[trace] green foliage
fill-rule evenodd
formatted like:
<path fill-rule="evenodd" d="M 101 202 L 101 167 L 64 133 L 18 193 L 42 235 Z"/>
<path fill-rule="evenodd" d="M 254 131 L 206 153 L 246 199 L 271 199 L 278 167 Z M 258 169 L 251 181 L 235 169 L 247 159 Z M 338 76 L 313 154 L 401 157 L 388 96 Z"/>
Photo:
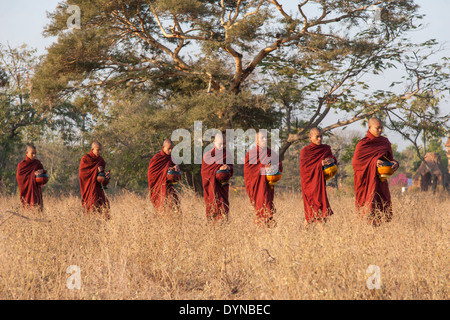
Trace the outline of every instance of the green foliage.
<path fill-rule="evenodd" d="M 184 128 L 190 131 L 193 139 L 192 127 L 195 121 L 203 121 L 203 130 L 210 128 L 227 128 L 228 122 L 232 122 L 233 126 L 245 129 L 267 125 L 267 122 L 274 123 L 277 113 L 264 105 L 260 105 L 257 97 L 244 93 L 236 95 L 227 93 L 211 94 L 200 94 L 189 96 L 181 95 L 175 95 L 168 100 L 168 106 L 161 105 L 152 95 L 141 92 L 135 92 L 130 89 L 126 91 L 118 90 L 108 98 L 110 106 L 108 115 L 100 118 L 92 133 L 86 133 L 85 137 L 87 141 L 100 140 L 104 146 L 104 156 L 113 175 L 113 183 L 122 188 L 139 191 L 146 187 L 148 162 L 153 155 L 161 150 L 162 141 L 167 138 L 171 138 L 171 134 L 175 129 Z M 200 171 L 200 165 L 181 166 L 183 170 L 187 175 L 189 184 L 195 185 L 192 176 L 199 177 Z M 254 110 L 246 115 L 240 110 Z M 262 121 L 266 117 L 268 122 Z"/>
<path fill-rule="evenodd" d="M 0 177 L 2 177 L 4 188 L 8 191 L 15 191 L 16 181 L 15 175 L 17 163 L 23 159 L 24 154 L 22 149 L 20 149 L 22 141 L 35 141 L 39 139 L 40 133 L 45 122 L 45 118 L 37 109 L 30 98 L 30 84 L 32 73 L 32 69 L 36 66 L 37 60 L 35 56 L 35 50 L 30 49 L 24 45 L 18 48 L 5 47 L 0 44 L 0 78 L 1 76 L 0 96 Z"/>
<path fill-rule="evenodd" d="M 325 132 L 376 115 L 384 118 L 406 134 L 426 131 L 429 138 L 438 136 L 447 128 L 438 108 L 442 92 L 448 89 L 447 63 L 426 64 L 426 58 L 434 52 L 435 40 L 415 45 L 405 37 L 406 32 L 418 28 L 421 17 L 414 1 L 381 1 L 377 7 L 381 9 L 380 22 L 371 25 L 373 1 L 366 0 L 301 2 L 294 13 L 286 12 L 276 1 L 252 0 L 239 1 L 109 0 L 66 0 L 52 14 L 43 34 L 59 37 L 35 69 L 32 79 L 32 91 L 23 96 L 28 100 L 31 94 L 34 104 L 21 104 L 25 126 L 13 141 L 18 144 L 28 137 L 38 137 L 43 143 L 49 141 L 57 154 L 72 147 L 71 156 L 78 159 L 87 149 L 92 140 L 100 140 L 104 146 L 104 156 L 113 173 L 113 186 L 141 191 L 146 185 L 146 169 L 151 156 L 160 150 L 162 139 L 170 137 L 172 130 L 182 128 L 191 130 L 194 121 L 202 121 L 204 129 L 251 128 L 281 128 L 282 157 L 291 144 L 304 141 L 311 127 L 320 125 L 330 112 L 343 113 L 348 119 L 325 128 Z M 393 68 L 403 69 L 403 81 L 393 81 L 389 90 L 377 90 L 366 84 L 365 74 L 377 75 Z M 81 13 L 81 30 L 67 30 L 67 7 L 73 4 L 79 6 Z M 354 138 L 338 151 L 344 164 L 350 163 L 358 139 Z M 190 185 L 199 187 L 199 165 L 184 166 Z M 14 100 L 5 97 L 1 111 L 14 123 L 16 114 L 6 114 Z M 70 179 L 59 171 L 54 179 Z M 0 67 L 0 84 L 7 78 Z"/>
<path fill-rule="evenodd" d="M 351 163 L 353 158 L 354 153 L 356 148 L 357 143 L 361 140 L 359 139 L 361 138 L 356 137 L 352 138 L 351 142 L 348 147 L 344 149 L 343 153 L 341 158 L 344 163 Z"/>
<path fill-rule="evenodd" d="M 147 93 L 136 93 L 131 90 L 119 91 L 110 94 L 108 98 L 110 106 L 108 114 L 101 115 L 92 131 L 86 132 L 84 136 L 86 142 L 85 149 L 89 148 L 90 143 L 95 140 L 101 142 L 103 146 L 103 156 L 107 163 L 107 167 L 111 170 L 112 176 L 111 189 L 115 186 L 132 190 L 141 190 L 147 185 L 147 170 L 150 157 L 161 150 L 161 145 L 163 140 L 170 137 L 173 128 L 170 124 L 171 119 L 176 126 L 176 116 L 169 110 L 163 115 L 161 106 Z"/>
<path fill-rule="evenodd" d="M 60 137 L 47 135 L 43 140 L 35 145 L 37 149 L 37 157 L 42 163 L 49 175 L 49 180 L 44 189 L 45 194 L 55 194 L 59 195 L 63 194 L 78 195 L 80 190 L 78 175 L 78 171 L 81 158 L 85 153 L 90 151 L 79 147 L 74 147 L 70 146 Z"/>

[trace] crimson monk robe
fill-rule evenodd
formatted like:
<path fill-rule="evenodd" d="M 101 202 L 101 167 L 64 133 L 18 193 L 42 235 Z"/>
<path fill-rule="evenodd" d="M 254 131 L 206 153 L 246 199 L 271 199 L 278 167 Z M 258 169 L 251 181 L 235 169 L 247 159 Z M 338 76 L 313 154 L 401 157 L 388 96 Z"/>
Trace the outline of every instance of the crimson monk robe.
<path fill-rule="evenodd" d="M 233 174 L 233 164 L 226 165 L 227 151 L 225 148 L 220 150 L 214 147 L 211 151 L 206 152 L 202 160 L 201 172 L 203 187 L 204 199 L 206 207 L 206 218 L 218 220 L 228 218 L 229 208 L 229 183 L 221 184 L 216 178 L 216 172 L 222 168 L 225 170 L 224 166 L 229 170 L 230 178 Z"/>
<path fill-rule="evenodd" d="M 19 187 L 20 197 L 21 203 L 24 208 L 28 207 L 43 208 L 43 201 L 42 190 L 41 186 L 37 184 L 36 179 L 36 172 L 40 170 L 44 170 L 42 163 L 36 159 L 30 159 L 27 155 L 25 159 L 20 162 L 17 167 L 16 175 L 16 179 Z"/>
<path fill-rule="evenodd" d="M 327 217 L 332 215 L 333 213 L 328 200 L 326 186 L 326 182 L 323 170 L 323 165 L 322 161 L 328 158 L 332 158 L 336 164 L 337 162 L 331 151 L 331 146 L 324 144 L 317 145 L 311 142 L 311 144 L 301 149 L 300 156 L 300 171 L 305 217 L 307 223 L 318 220 L 325 221 Z"/>
<path fill-rule="evenodd" d="M 171 209 L 180 210 L 179 198 L 173 184 L 167 181 L 167 174 L 170 168 L 171 168 L 177 165 L 172 161 L 171 155 L 164 152 L 164 150 L 162 150 L 154 155 L 149 163 L 148 172 L 148 179 L 149 195 L 152 203 L 157 211 L 162 211 L 166 206 Z"/>
<path fill-rule="evenodd" d="M 377 162 L 382 161 L 393 161 L 393 154 L 391 144 L 387 138 L 382 136 L 375 137 L 369 130 L 366 136 L 357 143 L 352 162 L 354 171 L 354 177 L 355 201 L 357 209 L 368 215 L 369 221 L 376 224 L 382 220 L 389 221 L 392 219 L 392 208 L 391 197 L 387 180 L 382 181 L 377 173 Z"/>
<path fill-rule="evenodd" d="M 283 172 L 282 163 L 279 159 L 279 155 L 269 148 L 257 146 L 246 153 L 244 168 L 244 178 L 246 190 L 252 205 L 256 211 L 256 221 L 258 224 L 262 224 L 270 226 L 275 211 L 274 202 L 274 187 L 269 184 L 265 177 L 267 167 L 274 164 L 273 159 L 277 159 L 279 172 Z"/>
<path fill-rule="evenodd" d="M 92 151 L 82 157 L 79 168 L 79 179 L 81 194 L 81 200 L 83 208 L 88 212 L 103 211 L 108 217 L 108 212 L 110 208 L 109 202 L 101 184 L 97 182 L 97 176 L 100 170 L 104 169 L 106 165 L 105 160 L 99 155 L 97 155 Z"/>

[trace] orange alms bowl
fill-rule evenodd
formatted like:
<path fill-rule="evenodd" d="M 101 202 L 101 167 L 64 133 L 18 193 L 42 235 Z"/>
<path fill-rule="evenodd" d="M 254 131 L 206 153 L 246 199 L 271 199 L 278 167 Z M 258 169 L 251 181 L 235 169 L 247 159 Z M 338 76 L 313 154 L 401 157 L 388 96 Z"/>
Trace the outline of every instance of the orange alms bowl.
<path fill-rule="evenodd" d="M 281 179 L 281 174 L 279 171 L 273 174 L 266 174 L 266 179 L 269 185 L 273 186 L 274 185 Z"/>
<path fill-rule="evenodd" d="M 394 173 L 394 169 L 391 167 L 395 164 L 391 162 L 383 162 L 382 166 L 381 167 L 377 167 L 377 172 L 382 181 L 383 181 L 387 178 L 388 178 Z"/>

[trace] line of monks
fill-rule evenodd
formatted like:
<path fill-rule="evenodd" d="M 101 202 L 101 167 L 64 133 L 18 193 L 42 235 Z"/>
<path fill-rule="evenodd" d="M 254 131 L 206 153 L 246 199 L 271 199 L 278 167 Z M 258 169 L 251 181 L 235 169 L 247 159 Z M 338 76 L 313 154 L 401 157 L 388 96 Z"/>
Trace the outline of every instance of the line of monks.
<path fill-rule="evenodd" d="M 382 136 L 383 124 L 378 118 L 371 118 L 368 123 L 369 128 L 365 137 L 358 142 L 353 156 L 354 184 L 357 211 L 368 218 L 369 223 L 376 225 L 392 219 L 392 205 L 388 182 L 377 175 L 377 167 L 387 160 L 393 163 L 392 167 L 395 172 L 400 165 L 394 160 L 391 145 L 388 139 Z M 309 133 L 310 145 L 303 147 L 300 153 L 300 173 L 305 216 L 304 227 L 314 222 L 325 222 L 333 213 L 328 199 L 323 167 L 337 162 L 331 151 L 330 146 L 322 143 L 322 131 L 317 128 L 312 128 Z M 272 159 L 280 159 L 278 155 L 267 146 L 267 136 L 260 132 L 255 137 L 256 146 L 246 153 L 244 168 L 244 178 L 246 190 L 256 214 L 255 223 L 269 227 L 275 226 L 274 187 L 267 182 L 266 175 L 272 168 Z M 215 136 L 213 148 L 204 154 L 201 170 L 207 219 L 218 221 L 228 220 L 229 208 L 229 184 L 220 183 L 216 178 L 216 171 L 225 169 L 233 176 L 233 164 L 226 164 L 227 154 L 225 137 L 220 134 Z M 105 186 L 97 181 L 100 172 L 107 181 L 111 178 L 110 171 L 105 171 L 106 163 L 101 156 L 102 144 L 94 142 L 89 153 L 82 157 L 79 168 L 79 177 L 82 205 L 86 213 L 99 212 L 109 218 L 110 205 L 104 191 Z M 180 172 L 179 166 L 172 161 L 171 153 L 174 145 L 168 138 L 163 144 L 161 151 L 152 157 L 148 169 L 149 197 L 156 211 L 168 210 L 181 213 L 180 201 L 174 185 L 167 178 L 168 171 Z M 16 177 L 19 187 L 21 201 L 24 207 L 36 207 L 42 210 L 43 204 L 41 185 L 37 183 L 35 177 L 45 172 L 43 165 L 36 158 L 36 147 L 27 144 L 26 158 L 18 164 Z M 282 162 L 278 161 L 278 171 L 283 172 Z"/>

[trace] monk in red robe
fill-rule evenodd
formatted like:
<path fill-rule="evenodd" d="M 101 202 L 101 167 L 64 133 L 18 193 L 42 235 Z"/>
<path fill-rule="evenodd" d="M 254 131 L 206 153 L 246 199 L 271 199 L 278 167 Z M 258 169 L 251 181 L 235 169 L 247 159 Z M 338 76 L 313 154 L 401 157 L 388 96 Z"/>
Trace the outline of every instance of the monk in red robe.
<path fill-rule="evenodd" d="M 269 185 L 266 179 L 265 175 L 267 171 L 274 171 L 273 165 L 274 166 L 278 165 L 278 171 L 282 172 L 282 163 L 279 159 L 280 156 L 267 147 L 267 138 L 266 134 L 259 132 L 256 136 L 256 146 L 246 154 L 244 168 L 244 179 L 246 190 L 252 205 L 256 211 L 256 222 L 258 225 L 270 227 L 277 225 L 273 217 L 276 210 L 273 203 L 274 199 L 274 187 Z"/>
<path fill-rule="evenodd" d="M 323 166 L 337 162 L 336 158 L 332 154 L 330 145 L 322 144 L 322 133 L 320 129 L 316 128 L 312 128 L 309 133 L 309 137 L 311 144 L 303 148 L 300 153 L 300 171 L 302 191 L 305 215 L 304 228 L 310 223 L 315 221 L 322 222 L 326 222 L 327 217 L 333 214 L 327 197 L 326 186 L 326 182 L 323 171 Z"/>
<path fill-rule="evenodd" d="M 149 196 L 157 212 L 162 212 L 165 208 L 181 213 L 180 202 L 174 185 L 167 180 L 167 171 L 172 170 L 179 171 L 179 166 L 172 161 L 171 154 L 174 146 L 171 140 L 167 139 L 163 142 L 162 150 L 153 156 L 149 164 L 148 170 L 148 174 Z"/>
<path fill-rule="evenodd" d="M 79 178 L 81 193 L 82 205 L 86 212 L 90 213 L 95 212 L 104 214 L 107 219 L 110 219 L 109 212 L 110 206 L 102 185 L 97 180 L 97 174 L 105 170 L 106 162 L 101 156 L 102 146 L 99 142 L 93 142 L 91 146 L 91 151 L 82 157 L 79 168 Z M 106 178 L 110 180 L 110 172 L 106 172 Z"/>
<path fill-rule="evenodd" d="M 392 218 L 392 208 L 390 192 L 387 180 L 382 181 L 377 173 L 377 167 L 381 166 L 383 162 L 388 161 L 394 163 L 393 167 L 394 171 L 398 169 L 399 165 L 397 161 L 393 159 L 393 154 L 391 144 L 388 139 L 382 136 L 383 124 L 378 118 L 371 118 L 369 121 L 369 128 L 366 136 L 358 142 L 353 157 L 354 183 L 357 211 L 362 213 L 368 217 L 369 221 L 372 225 L 378 225 L 383 221 L 390 221 Z"/>
<path fill-rule="evenodd" d="M 216 172 L 219 170 L 229 170 L 232 176 L 233 172 L 233 164 L 226 164 L 226 157 L 227 153 L 224 144 L 224 138 L 222 134 L 216 134 L 214 141 L 214 147 L 204 155 L 201 168 L 201 173 L 203 185 L 204 197 L 206 208 L 206 215 L 208 219 L 215 220 L 220 220 L 222 219 L 227 220 L 229 211 L 229 184 L 223 185 L 216 180 Z"/>
<path fill-rule="evenodd" d="M 36 175 L 45 172 L 44 168 L 40 161 L 36 157 L 36 149 L 33 145 L 29 144 L 27 146 L 25 159 L 19 163 L 17 167 L 16 178 L 18 183 L 20 194 L 20 198 L 23 208 L 35 208 L 42 211 L 43 205 L 42 189 L 41 186 L 37 184 L 36 179 Z"/>

